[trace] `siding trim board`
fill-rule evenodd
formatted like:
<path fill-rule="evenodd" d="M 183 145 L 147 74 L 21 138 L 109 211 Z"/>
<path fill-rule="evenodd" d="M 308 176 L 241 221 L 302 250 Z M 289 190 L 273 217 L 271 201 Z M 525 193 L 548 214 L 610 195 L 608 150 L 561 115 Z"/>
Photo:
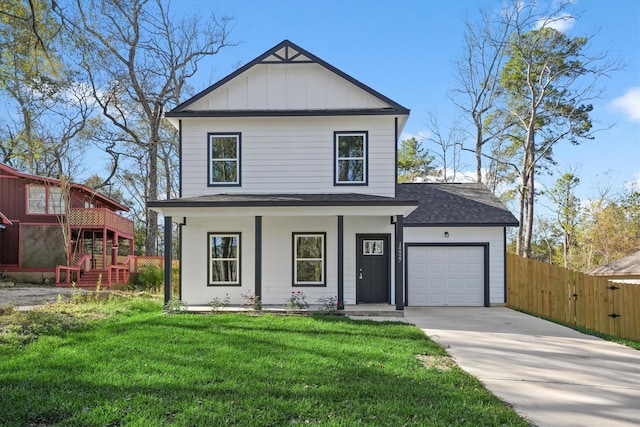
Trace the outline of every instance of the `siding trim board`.
<path fill-rule="evenodd" d="M 490 307 L 490 265 L 489 242 L 457 242 L 453 243 L 405 243 L 404 250 L 405 255 L 408 253 L 409 248 L 414 247 L 482 247 L 484 256 L 484 275 L 483 279 L 484 283 L 483 294 L 483 303 L 484 307 Z M 404 265 L 404 279 L 405 285 L 403 290 L 408 297 L 409 291 L 408 287 L 409 283 L 409 278 L 408 257 L 405 256 Z"/>
<path fill-rule="evenodd" d="M 403 206 L 412 207 L 417 205 L 416 201 L 412 200 L 379 196 L 371 196 L 346 193 L 344 194 L 274 194 L 252 195 L 231 195 L 227 194 L 178 199 L 150 201 L 146 205 L 151 208 L 235 207 L 317 207 L 366 206 Z"/>
<path fill-rule="evenodd" d="M 362 116 L 366 115 L 370 116 L 387 115 L 409 114 L 409 110 L 399 110 L 393 109 L 382 108 L 378 109 L 334 109 L 312 110 L 194 110 L 177 113 L 166 112 L 165 116 L 171 118 L 171 117 L 192 118 L 200 118 L 255 117 L 316 117 L 320 116 L 325 117 L 333 116 L 337 117 L 344 116 Z"/>
<path fill-rule="evenodd" d="M 179 197 L 182 197 L 182 187 L 183 165 L 183 156 L 182 149 L 183 147 L 182 142 L 183 138 L 182 133 L 183 131 L 182 120 L 178 120 L 178 162 L 179 170 L 178 189 L 178 193 Z"/>
<path fill-rule="evenodd" d="M 404 227 L 430 228 L 443 227 L 497 227 L 518 226 L 510 223 L 448 223 L 444 222 L 440 223 L 428 223 L 424 224 L 416 223 L 406 223 L 405 221 Z"/>

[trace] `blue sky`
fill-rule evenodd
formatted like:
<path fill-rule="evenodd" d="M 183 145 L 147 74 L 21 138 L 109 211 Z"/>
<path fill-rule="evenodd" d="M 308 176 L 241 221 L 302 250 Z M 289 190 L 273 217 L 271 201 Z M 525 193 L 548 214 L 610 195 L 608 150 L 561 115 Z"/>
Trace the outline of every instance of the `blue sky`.
<path fill-rule="evenodd" d="M 477 18 L 479 7 L 500 7 L 500 1 L 426 0 L 175 0 L 171 6 L 176 15 L 196 13 L 205 18 L 211 12 L 233 16 L 235 20 L 231 38 L 239 46 L 229 48 L 202 64 L 198 74 L 189 82 L 198 92 L 285 39 L 291 41 L 411 110 L 402 138 L 426 132 L 428 114 L 435 113 L 442 127 L 450 126 L 457 114 L 447 95 L 454 86 L 453 63 L 461 52 L 465 17 Z M 606 51 L 626 64 L 625 68 L 600 81 L 604 97 L 595 101 L 592 117 L 598 128 L 611 128 L 597 133 L 595 138 L 576 147 L 562 141 L 555 149 L 558 175 L 576 167 L 581 181 L 579 192 L 581 199 L 594 195 L 603 182 L 610 182 L 615 190 L 621 189 L 625 183 L 640 182 L 640 0 L 576 0 L 569 11 L 580 15 L 566 32 L 570 36 L 594 35 L 593 46 L 594 51 Z M 541 177 L 543 183 L 552 183 L 555 178 Z M 470 158 L 466 163 L 472 171 L 473 163 Z"/>

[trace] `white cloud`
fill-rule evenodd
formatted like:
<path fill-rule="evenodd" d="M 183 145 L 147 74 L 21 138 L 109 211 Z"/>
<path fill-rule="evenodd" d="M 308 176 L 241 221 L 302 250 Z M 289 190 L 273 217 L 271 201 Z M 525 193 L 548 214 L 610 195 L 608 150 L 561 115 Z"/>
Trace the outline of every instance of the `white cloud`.
<path fill-rule="evenodd" d="M 640 87 L 632 87 L 627 90 L 625 94 L 612 100 L 610 104 L 613 108 L 626 116 L 629 121 L 636 122 L 640 122 Z"/>
<path fill-rule="evenodd" d="M 625 188 L 632 191 L 640 191 L 640 172 L 638 172 L 634 174 L 634 176 L 633 180 L 625 182 L 624 185 Z"/>
<path fill-rule="evenodd" d="M 543 27 L 552 28 L 560 32 L 565 33 L 575 25 L 576 19 L 574 16 L 568 13 L 566 13 L 556 17 L 550 17 L 539 19 L 536 24 L 536 28 L 539 29 Z"/>
<path fill-rule="evenodd" d="M 415 138 L 419 141 L 424 141 L 431 137 L 431 132 L 427 130 L 422 130 L 424 131 L 420 131 L 416 134 L 404 132 L 401 134 L 399 139 L 400 141 Z"/>

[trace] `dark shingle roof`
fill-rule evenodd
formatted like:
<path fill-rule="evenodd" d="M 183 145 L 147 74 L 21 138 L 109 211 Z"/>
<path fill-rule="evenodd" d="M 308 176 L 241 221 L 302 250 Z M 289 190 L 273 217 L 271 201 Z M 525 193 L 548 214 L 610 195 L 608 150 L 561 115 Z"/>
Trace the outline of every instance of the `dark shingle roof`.
<path fill-rule="evenodd" d="M 412 183 L 408 184 L 398 184 L 396 188 L 396 197 L 419 200 L 419 207 L 405 219 L 405 225 L 412 226 L 436 226 L 440 225 L 479 226 L 518 226 L 518 221 L 514 216 L 494 194 L 484 185 L 480 183 Z"/>
<path fill-rule="evenodd" d="M 416 200 L 404 198 L 347 193 L 343 194 L 226 194 L 210 195 L 167 200 L 151 201 L 147 203 L 148 207 L 244 207 L 303 206 L 417 206 Z"/>

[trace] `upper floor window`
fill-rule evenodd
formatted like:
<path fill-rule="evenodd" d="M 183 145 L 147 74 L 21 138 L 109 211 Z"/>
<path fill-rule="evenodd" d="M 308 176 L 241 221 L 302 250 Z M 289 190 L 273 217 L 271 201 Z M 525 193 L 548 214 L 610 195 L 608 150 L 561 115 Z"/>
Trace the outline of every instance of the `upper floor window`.
<path fill-rule="evenodd" d="M 64 214 L 66 209 L 66 201 L 62 189 L 59 187 L 50 187 L 44 186 L 31 185 L 27 186 L 28 208 L 28 214 Z"/>
<path fill-rule="evenodd" d="M 240 185 L 240 151 L 241 133 L 219 133 L 215 134 L 211 133 L 208 136 L 209 163 L 208 172 L 208 186 L 227 185 Z"/>
<path fill-rule="evenodd" d="M 368 132 L 335 132 L 335 155 L 335 169 L 334 173 L 336 185 L 352 184 L 363 185 L 367 185 L 367 146 Z"/>

